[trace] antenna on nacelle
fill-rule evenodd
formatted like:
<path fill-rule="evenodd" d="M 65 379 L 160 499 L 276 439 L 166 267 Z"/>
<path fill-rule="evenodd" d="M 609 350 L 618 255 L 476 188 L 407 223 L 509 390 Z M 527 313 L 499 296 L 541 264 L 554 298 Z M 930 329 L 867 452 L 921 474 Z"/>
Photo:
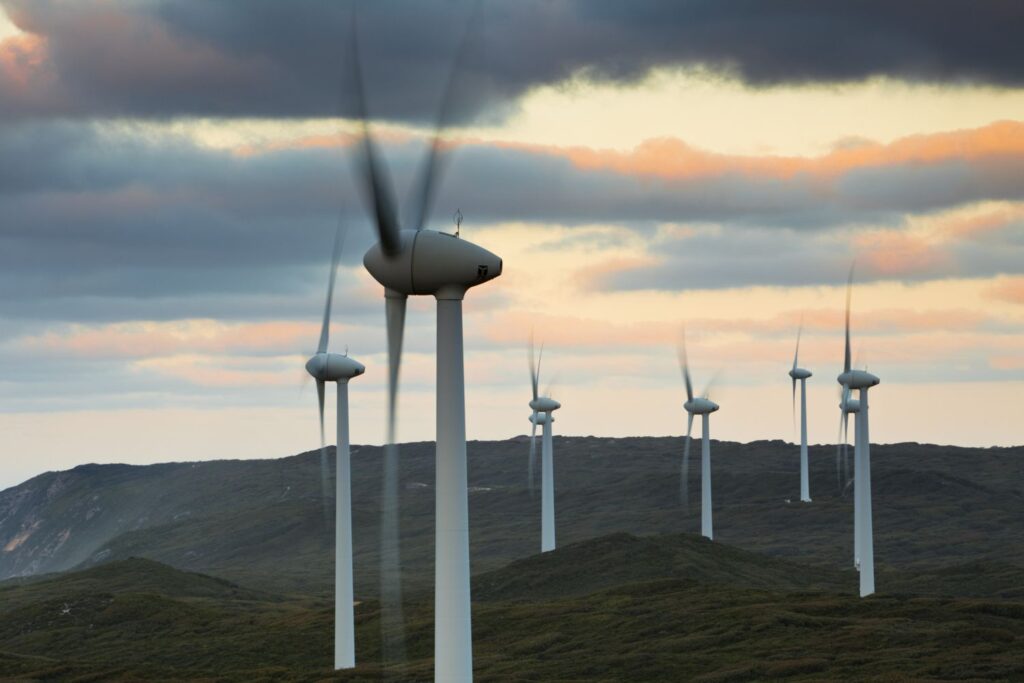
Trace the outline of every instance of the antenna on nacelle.
<path fill-rule="evenodd" d="M 459 238 L 460 234 L 461 224 L 463 220 L 463 215 L 461 209 L 457 209 L 453 216 L 453 220 L 456 226 L 456 231 L 455 236 Z"/>

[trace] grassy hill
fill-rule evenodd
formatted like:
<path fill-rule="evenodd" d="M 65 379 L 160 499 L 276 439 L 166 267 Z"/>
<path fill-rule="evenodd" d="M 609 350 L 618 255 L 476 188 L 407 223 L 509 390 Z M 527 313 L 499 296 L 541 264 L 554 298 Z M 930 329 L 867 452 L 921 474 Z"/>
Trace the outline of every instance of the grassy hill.
<path fill-rule="evenodd" d="M 641 538 L 618 534 L 560 548 L 477 577 L 473 614 L 476 681 L 622 681 L 1021 680 L 1024 675 L 1024 601 L 882 594 L 865 600 L 833 590 L 832 581 L 846 582 L 846 573 L 765 557 L 686 535 Z M 184 572 L 146 560 L 131 559 L 66 574 L 0 584 L 0 677 L 24 680 L 380 681 L 378 612 L 372 599 L 356 606 L 358 669 L 340 675 L 331 672 L 331 602 L 320 598 L 253 591 L 212 577 Z M 387 670 L 388 680 L 425 681 L 432 679 L 433 622 L 431 601 L 413 597 L 406 609 L 408 661 Z"/>
<path fill-rule="evenodd" d="M 312 452 L 278 460 L 177 463 L 145 467 L 94 465 L 41 476 L 0 493 L 0 577 L 31 575 L 133 557 L 146 557 L 185 570 L 209 573 L 262 590 L 321 594 L 331 586 L 332 516 L 325 520 L 320 495 L 319 454 Z M 1024 567 L 1024 448 L 969 449 L 912 444 L 873 447 L 876 553 L 881 589 L 888 572 L 923 572 L 975 562 Z M 852 498 L 836 489 L 833 447 L 811 447 L 812 504 L 793 503 L 798 487 L 798 458 L 795 446 L 777 442 L 713 443 L 715 541 L 763 555 L 845 570 L 852 566 Z M 631 438 L 555 437 L 557 532 L 561 545 L 621 532 L 637 535 L 695 533 L 698 529 L 698 465 L 692 468 L 690 511 L 679 505 L 680 438 Z M 528 445 L 523 439 L 469 443 L 470 504 L 473 570 L 482 573 L 535 553 L 539 545 L 539 495 L 530 496 L 525 477 Z M 402 552 L 408 591 L 430 590 L 433 568 L 433 443 L 402 445 Z M 366 599 L 376 595 L 381 449 L 358 446 L 353 456 L 356 592 Z M 994 586 L 998 591 L 1015 590 L 1010 578 Z"/>

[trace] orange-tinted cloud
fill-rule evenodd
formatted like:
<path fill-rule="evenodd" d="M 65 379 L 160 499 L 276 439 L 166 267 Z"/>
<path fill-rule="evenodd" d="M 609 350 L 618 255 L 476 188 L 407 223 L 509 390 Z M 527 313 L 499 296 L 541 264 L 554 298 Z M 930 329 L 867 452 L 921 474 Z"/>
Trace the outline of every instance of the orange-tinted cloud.
<path fill-rule="evenodd" d="M 1024 305 L 1024 277 L 1006 277 L 1001 279 L 987 291 L 988 295 L 996 299 L 1013 303 Z"/>
<path fill-rule="evenodd" d="M 20 340 L 22 346 L 84 357 L 101 358 L 134 358 L 175 355 L 185 353 L 286 353 L 308 348 L 310 340 L 317 338 L 319 326 L 313 323 L 277 322 L 242 324 L 227 324 L 211 320 L 189 320 L 164 323 L 133 323 L 115 324 L 96 327 L 75 327 L 66 333 L 49 332 L 40 336 Z"/>
<path fill-rule="evenodd" d="M 868 143 L 836 149 L 820 157 L 748 156 L 724 155 L 697 149 L 678 139 L 666 138 L 650 140 L 627 152 L 576 147 L 566 149 L 534 146 L 534 150 L 564 156 L 581 169 L 610 170 L 629 175 L 637 174 L 668 179 L 684 179 L 721 176 L 731 174 L 787 179 L 800 175 L 826 180 L 858 168 L 915 164 L 931 164 L 954 159 L 969 161 L 992 157 L 1024 155 L 1024 123 L 1016 121 L 1000 121 L 981 128 L 907 137 L 888 144 Z"/>

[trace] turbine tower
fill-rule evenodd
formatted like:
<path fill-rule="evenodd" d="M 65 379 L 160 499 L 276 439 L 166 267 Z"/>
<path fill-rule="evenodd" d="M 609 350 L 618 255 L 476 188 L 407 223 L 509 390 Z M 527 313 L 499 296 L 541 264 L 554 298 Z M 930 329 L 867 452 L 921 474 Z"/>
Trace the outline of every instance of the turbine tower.
<path fill-rule="evenodd" d="M 378 153 L 370 131 L 356 36 L 353 30 L 352 59 L 356 100 L 362 124 L 360 174 L 372 212 L 379 240 L 364 256 L 364 266 L 385 289 L 389 366 L 388 443 L 394 442 L 395 405 L 407 296 L 430 295 L 437 300 L 436 497 L 435 584 L 435 681 L 472 681 L 472 655 L 469 547 L 462 301 L 469 289 L 500 276 L 503 261 L 493 253 L 456 236 L 424 229 L 437 183 L 441 132 L 448 117 L 452 86 L 466 41 L 462 45 L 444 95 L 435 134 L 414 194 L 413 229 L 400 229 L 390 178 Z M 384 534 L 397 540 L 397 476 L 392 476 L 386 484 L 394 497 L 385 496 L 385 511 L 392 529 Z M 392 448 L 391 465 L 385 471 L 397 472 L 397 459 Z M 397 551 L 391 561 L 397 565 Z"/>
<path fill-rule="evenodd" d="M 529 354 L 533 398 L 529 404 L 532 412 L 530 419 L 533 425 L 531 437 L 531 466 L 530 475 L 532 484 L 533 459 L 535 452 L 533 442 L 537 425 L 542 425 L 542 503 L 541 552 L 553 551 L 556 547 L 555 534 L 553 454 L 552 424 L 554 420 L 553 412 L 561 407 L 560 403 L 546 396 L 538 396 L 540 357 L 534 362 L 533 344 L 531 339 Z"/>
<path fill-rule="evenodd" d="M 335 382 L 337 386 L 337 414 L 335 524 L 335 614 L 334 669 L 346 669 L 355 667 L 353 567 L 351 493 L 350 448 L 348 413 L 348 380 L 364 373 L 364 366 L 347 355 L 327 353 L 333 292 L 343 239 L 343 233 L 340 225 L 336 234 L 322 326 L 316 354 L 305 363 L 306 371 L 315 379 L 318 399 L 322 470 L 326 471 L 326 453 L 324 429 L 325 382 Z"/>
<path fill-rule="evenodd" d="M 808 461 L 807 428 L 806 382 L 813 374 L 808 370 L 798 367 L 798 360 L 800 341 L 802 330 L 802 323 L 798 333 L 792 369 L 788 373 L 792 379 L 793 407 L 795 413 L 796 387 L 799 380 L 801 391 L 801 433 L 800 456 L 800 502 L 811 502 L 809 490 L 809 468 Z"/>
<path fill-rule="evenodd" d="M 688 414 L 687 436 L 685 441 L 682 474 L 683 507 L 688 509 L 688 483 L 689 453 L 693 420 L 695 415 L 700 415 L 702 419 L 701 490 L 701 534 L 713 541 L 712 505 L 709 428 L 710 414 L 718 410 L 720 406 L 708 398 L 710 385 L 701 397 L 694 398 L 684 339 L 679 346 L 679 359 L 687 393 L 687 400 L 683 406 Z"/>
<path fill-rule="evenodd" d="M 851 369 L 850 314 L 852 293 L 853 271 L 851 266 L 847 288 L 844 363 L 844 372 L 838 376 L 837 381 L 848 392 L 858 391 L 858 406 L 855 428 L 854 468 L 855 492 L 855 553 L 858 538 L 860 542 L 859 562 L 860 576 L 860 596 L 864 597 L 875 593 L 871 488 L 868 390 L 881 382 L 878 377 L 866 371 Z"/>

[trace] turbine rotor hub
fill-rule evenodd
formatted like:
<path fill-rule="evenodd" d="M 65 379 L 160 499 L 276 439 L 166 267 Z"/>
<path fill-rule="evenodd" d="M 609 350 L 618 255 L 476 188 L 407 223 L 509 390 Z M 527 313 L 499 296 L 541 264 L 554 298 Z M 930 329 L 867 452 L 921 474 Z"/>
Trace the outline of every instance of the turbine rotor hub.
<path fill-rule="evenodd" d="M 860 370 L 853 370 L 842 373 L 837 379 L 838 382 L 852 390 L 865 389 L 878 385 L 881 381 L 878 377 L 866 371 Z"/>
<path fill-rule="evenodd" d="M 380 242 L 366 252 L 363 261 L 366 268 L 375 279 L 387 289 L 402 295 L 433 295 L 442 299 L 462 299 L 467 289 L 498 277 L 502 271 L 502 259 L 489 251 L 470 242 L 445 233 L 425 229 L 420 231 L 400 230 L 398 250 L 392 255 L 386 255 Z"/>
<path fill-rule="evenodd" d="M 684 407 L 687 412 L 700 415 L 712 413 L 719 410 L 720 406 L 707 398 L 702 397 L 698 397 L 684 403 Z"/>
<path fill-rule="evenodd" d="M 529 402 L 529 405 L 531 409 L 539 413 L 548 413 L 560 408 L 561 404 L 557 401 L 548 397 L 539 397 Z"/>
<path fill-rule="evenodd" d="M 361 375 L 365 372 L 365 367 L 360 363 L 345 355 L 334 353 L 317 353 L 308 360 L 305 366 L 308 373 L 315 379 L 321 381 L 346 381 L 354 377 Z"/>

